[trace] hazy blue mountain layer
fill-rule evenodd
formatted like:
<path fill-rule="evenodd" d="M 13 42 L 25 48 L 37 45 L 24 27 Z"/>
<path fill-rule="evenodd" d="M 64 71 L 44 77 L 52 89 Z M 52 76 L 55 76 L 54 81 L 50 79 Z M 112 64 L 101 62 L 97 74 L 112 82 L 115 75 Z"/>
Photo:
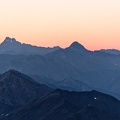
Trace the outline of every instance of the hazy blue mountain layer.
<path fill-rule="evenodd" d="M 0 54 L 7 54 L 16 55 L 20 54 L 27 55 L 44 55 L 57 50 L 61 48 L 57 46 L 58 47 L 49 48 L 51 47 L 45 48 L 46 47 L 41 47 L 33 46 L 29 44 L 23 44 L 18 41 L 17 42 L 15 38 L 12 38 L 6 37 L 4 41 L 0 44 Z"/>
<path fill-rule="evenodd" d="M 120 50 L 114 49 L 100 49 L 102 50 L 98 50 L 96 51 L 103 52 L 113 54 L 120 55 Z"/>
<path fill-rule="evenodd" d="M 96 51 L 94 52 L 88 50 L 83 46 L 77 42 L 73 42 L 68 48 L 58 50 L 50 53 L 43 56 L 39 55 L 28 55 L 30 56 L 22 55 L 13 55 L 1 54 L 0 57 L 0 73 L 2 73 L 10 69 L 14 69 L 26 74 L 27 74 L 33 77 L 37 82 L 49 85 L 53 87 L 58 88 L 69 90 L 74 90 L 78 91 L 95 89 L 98 90 L 109 91 L 106 93 L 111 93 L 111 95 L 116 96 L 114 97 L 120 98 L 120 74 L 119 76 L 120 70 L 120 55 L 111 54 L 103 52 Z"/>

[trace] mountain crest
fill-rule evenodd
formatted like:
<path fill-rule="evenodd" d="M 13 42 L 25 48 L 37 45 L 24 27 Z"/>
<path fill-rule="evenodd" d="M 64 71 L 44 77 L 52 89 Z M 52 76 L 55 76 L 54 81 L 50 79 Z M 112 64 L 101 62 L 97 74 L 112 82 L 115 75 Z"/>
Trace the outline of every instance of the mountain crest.
<path fill-rule="evenodd" d="M 40 84 L 34 81 L 33 79 L 26 75 L 15 70 L 10 70 L 4 73 L 5 74 L 0 75 L 0 101 L 3 100 L 6 104 L 11 105 L 20 105 L 24 104 L 28 101 L 33 99 L 41 97 L 49 93 L 49 89 L 51 92 L 51 89 L 45 85 Z"/>
<path fill-rule="evenodd" d="M 60 49 L 60 47 L 45 47 L 35 46 L 28 44 L 22 43 L 18 41 L 14 38 L 6 37 L 4 41 L 0 44 L 0 54 L 4 54 L 17 55 L 21 54 L 24 55 L 45 55 L 49 53 L 53 52 Z"/>
<path fill-rule="evenodd" d="M 13 75 L 21 74 L 23 74 L 13 69 L 10 70 L 4 73 L 5 75 L 9 76 L 15 74 Z"/>
<path fill-rule="evenodd" d="M 32 79 L 27 76 L 15 70 L 12 69 L 8 71 L 1 75 L 3 76 L 1 77 L 5 78 L 0 80 L 1 81 L 2 80 L 6 80 L 6 78 L 9 82 L 10 80 L 10 78 L 14 78 L 14 77 L 17 78 L 21 77 L 20 78 L 22 77 L 23 79 L 30 78 L 28 79 Z M 13 82 L 13 79 L 12 80 Z M 16 80 L 17 79 L 15 79 L 15 80 Z"/>
<path fill-rule="evenodd" d="M 17 39 L 13 38 L 7 37 L 5 39 L 1 44 L 2 45 L 6 45 L 4 46 L 9 45 L 7 46 L 14 44 L 22 44 L 19 42 L 15 40 Z"/>
<path fill-rule="evenodd" d="M 7 42 L 13 42 L 17 40 L 14 38 L 6 37 L 4 41 Z"/>
<path fill-rule="evenodd" d="M 81 51 L 86 50 L 84 51 L 88 50 L 82 45 L 76 41 L 72 43 L 69 48 L 71 48 L 73 50 L 81 50 L 79 51 L 83 50 Z"/>

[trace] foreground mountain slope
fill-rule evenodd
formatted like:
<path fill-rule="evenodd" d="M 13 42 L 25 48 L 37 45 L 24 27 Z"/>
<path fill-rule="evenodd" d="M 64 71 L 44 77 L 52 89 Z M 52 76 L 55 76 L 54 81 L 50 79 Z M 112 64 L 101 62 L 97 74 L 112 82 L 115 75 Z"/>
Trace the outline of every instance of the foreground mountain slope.
<path fill-rule="evenodd" d="M 114 120 L 119 120 L 120 118 L 120 101 L 119 101 L 113 97 L 110 96 L 96 91 L 86 92 L 71 92 L 60 90 L 56 90 L 47 96 L 40 99 L 38 99 L 34 100 L 22 107 L 18 109 L 16 109 L 10 112 L 9 115 L 2 119 L 1 120 L 25 120 L 94 120 L 92 119 L 99 120 L 107 120 L 105 119 Z"/>
<path fill-rule="evenodd" d="M 118 120 L 120 118 L 119 115 L 114 114 L 113 116 L 111 113 L 110 113 L 103 110 L 101 110 L 91 106 L 87 107 L 82 110 L 68 119 L 69 120 L 108 120 L 106 119 L 113 120 Z"/>
<path fill-rule="evenodd" d="M 33 46 L 29 44 L 23 44 L 17 41 L 15 40 L 17 39 L 6 37 L 4 41 L 0 44 L 0 54 L 7 54 L 16 55 L 20 54 L 27 55 L 43 55 L 47 54 L 51 52 L 53 52 L 59 49 L 60 49 L 60 47 L 56 47 L 50 48 L 41 47 Z"/>
<path fill-rule="evenodd" d="M 46 95 L 50 92 L 51 92 L 51 89 L 44 85 L 40 84 L 39 84 L 36 82 L 31 78 L 26 75 L 23 74 L 17 71 L 13 70 L 10 70 L 4 73 L 5 74 L 0 75 L 0 101 L 6 103 L 4 104 L 12 105 L 16 106 L 25 104 L 27 102 L 33 99 L 45 96 Z"/>

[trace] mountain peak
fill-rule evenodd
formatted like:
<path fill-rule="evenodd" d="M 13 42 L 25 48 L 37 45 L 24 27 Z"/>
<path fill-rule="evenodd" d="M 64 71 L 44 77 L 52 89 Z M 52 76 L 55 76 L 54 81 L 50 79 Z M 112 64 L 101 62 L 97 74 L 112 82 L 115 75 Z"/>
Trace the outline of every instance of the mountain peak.
<path fill-rule="evenodd" d="M 36 46 L 29 44 L 22 43 L 18 41 L 14 38 L 6 37 L 2 43 L 0 45 L 0 54 L 4 54 L 17 55 L 21 54 L 24 55 L 45 55 L 49 53 L 53 52 L 60 49 L 60 47 L 44 47 Z"/>
<path fill-rule="evenodd" d="M 12 74 L 16 74 L 21 73 L 13 69 L 10 69 L 10 70 L 5 73 Z"/>
<path fill-rule="evenodd" d="M 14 38 L 6 37 L 4 41 L 5 42 L 16 42 L 16 39 Z"/>
<path fill-rule="evenodd" d="M 6 104 L 12 105 L 16 105 L 15 106 L 24 104 L 29 101 L 33 99 L 34 99 L 45 96 L 46 95 L 50 92 L 51 92 L 51 89 L 48 87 L 44 85 L 38 83 L 33 80 L 33 79 L 26 75 L 15 70 L 10 70 L 6 72 L 5 73 L 0 75 L 0 93 L 3 93 L 1 94 L 0 95 L 0 100 L 1 102 L 1 98 Z"/>
<path fill-rule="evenodd" d="M 6 37 L 5 40 L 0 44 L 5 45 L 18 44 L 22 44 L 19 42 L 15 40 L 17 39 L 14 38 Z"/>
<path fill-rule="evenodd" d="M 76 41 L 74 41 L 70 46 L 69 48 L 76 50 L 86 50 L 86 48 L 82 45 Z"/>
<path fill-rule="evenodd" d="M 3 74 L 4 75 L 4 79 L 10 78 L 12 76 L 13 77 L 17 76 L 16 77 L 22 76 L 23 78 L 23 74 L 15 70 L 12 69 L 8 71 Z"/>

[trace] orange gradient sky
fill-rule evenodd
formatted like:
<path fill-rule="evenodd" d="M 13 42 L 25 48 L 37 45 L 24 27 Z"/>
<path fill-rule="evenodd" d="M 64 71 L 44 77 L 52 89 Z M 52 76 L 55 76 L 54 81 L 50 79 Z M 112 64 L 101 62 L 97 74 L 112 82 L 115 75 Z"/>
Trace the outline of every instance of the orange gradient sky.
<path fill-rule="evenodd" d="M 113 48 L 120 49 L 120 0 L 0 0 L 0 42 L 2 42 L 6 36 L 13 37 L 17 39 L 19 41 L 23 43 L 29 43 L 34 45 L 43 46 L 50 46 L 50 47 L 58 45 L 62 47 L 66 47 L 70 45 L 73 41 L 77 41 L 84 45 L 86 48 L 91 50 L 103 48 Z"/>

